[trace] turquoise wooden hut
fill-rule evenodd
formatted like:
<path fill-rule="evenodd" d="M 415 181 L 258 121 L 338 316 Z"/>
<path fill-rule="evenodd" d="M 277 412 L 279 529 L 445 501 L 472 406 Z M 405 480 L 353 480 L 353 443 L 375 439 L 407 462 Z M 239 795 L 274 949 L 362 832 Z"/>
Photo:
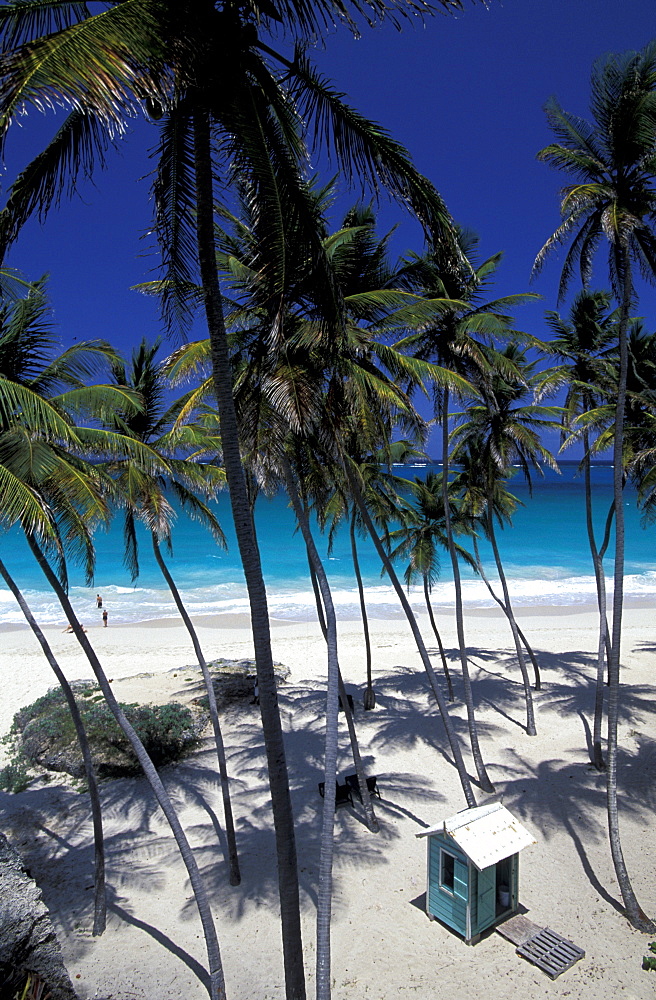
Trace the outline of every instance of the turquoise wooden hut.
<path fill-rule="evenodd" d="M 439 920 L 463 936 L 467 944 L 475 944 L 482 932 L 516 912 L 518 908 L 519 866 L 519 851 L 537 841 L 500 802 L 465 810 L 416 836 L 427 839 L 427 870 L 426 907 L 429 917 Z"/>

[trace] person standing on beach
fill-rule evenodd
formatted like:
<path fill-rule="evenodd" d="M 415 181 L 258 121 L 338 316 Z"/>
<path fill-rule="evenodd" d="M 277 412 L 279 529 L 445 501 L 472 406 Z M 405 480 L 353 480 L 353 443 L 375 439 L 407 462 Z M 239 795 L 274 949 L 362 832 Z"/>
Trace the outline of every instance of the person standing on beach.
<path fill-rule="evenodd" d="M 107 628 L 108 618 L 108 613 L 106 609 L 105 609 L 102 614 L 103 626 Z"/>
<path fill-rule="evenodd" d="M 102 608 L 103 604 L 103 599 L 101 595 L 97 593 L 96 597 L 97 607 L 98 609 Z"/>

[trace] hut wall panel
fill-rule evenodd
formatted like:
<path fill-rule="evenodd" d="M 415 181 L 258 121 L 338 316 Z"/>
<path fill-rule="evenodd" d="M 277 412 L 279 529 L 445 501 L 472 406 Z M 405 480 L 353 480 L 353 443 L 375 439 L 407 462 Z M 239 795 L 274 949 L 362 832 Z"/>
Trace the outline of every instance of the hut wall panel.
<path fill-rule="evenodd" d="M 466 934 L 468 883 L 468 864 L 465 856 L 451 841 L 437 837 L 431 837 L 429 876 L 428 909 L 431 914 L 462 934 Z M 440 852 L 441 846 L 455 857 L 453 893 L 440 888 Z"/>

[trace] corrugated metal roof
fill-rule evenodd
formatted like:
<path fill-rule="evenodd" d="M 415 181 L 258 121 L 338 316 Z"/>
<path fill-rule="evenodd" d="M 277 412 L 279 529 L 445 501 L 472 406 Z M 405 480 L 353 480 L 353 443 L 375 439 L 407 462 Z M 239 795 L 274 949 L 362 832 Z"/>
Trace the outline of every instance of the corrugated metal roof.
<path fill-rule="evenodd" d="M 420 837 L 442 832 L 451 837 L 473 862 L 480 871 L 518 852 L 524 848 L 536 843 L 535 838 L 500 802 L 488 805 L 467 809 L 416 835 Z"/>

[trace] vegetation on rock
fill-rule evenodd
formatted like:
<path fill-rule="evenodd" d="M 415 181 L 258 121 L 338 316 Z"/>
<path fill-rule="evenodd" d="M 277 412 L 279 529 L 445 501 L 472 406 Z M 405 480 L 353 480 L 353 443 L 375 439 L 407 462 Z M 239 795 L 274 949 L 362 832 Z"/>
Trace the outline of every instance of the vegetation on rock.
<path fill-rule="evenodd" d="M 9 746 L 9 763 L 0 773 L 0 788 L 18 792 L 27 786 L 31 769 L 38 767 L 57 772 L 65 772 L 77 779 L 84 777 L 84 767 L 69 710 L 60 688 L 52 690 L 15 714 L 10 732 L 4 741 Z M 198 745 L 200 733 L 206 723 L 206 716 L 175 702 L 164 705 L 124 704 L 123 710 L 138 734 L 156 766 L 161 767 L 178 761 Z M 141 770 L 130 744 L 111 714 L 97 685 L 89 682 L 78 682 L 74 688 L 88 737 L 95 767 L 100 778 L 115 778 L 140 774 Z"/>

